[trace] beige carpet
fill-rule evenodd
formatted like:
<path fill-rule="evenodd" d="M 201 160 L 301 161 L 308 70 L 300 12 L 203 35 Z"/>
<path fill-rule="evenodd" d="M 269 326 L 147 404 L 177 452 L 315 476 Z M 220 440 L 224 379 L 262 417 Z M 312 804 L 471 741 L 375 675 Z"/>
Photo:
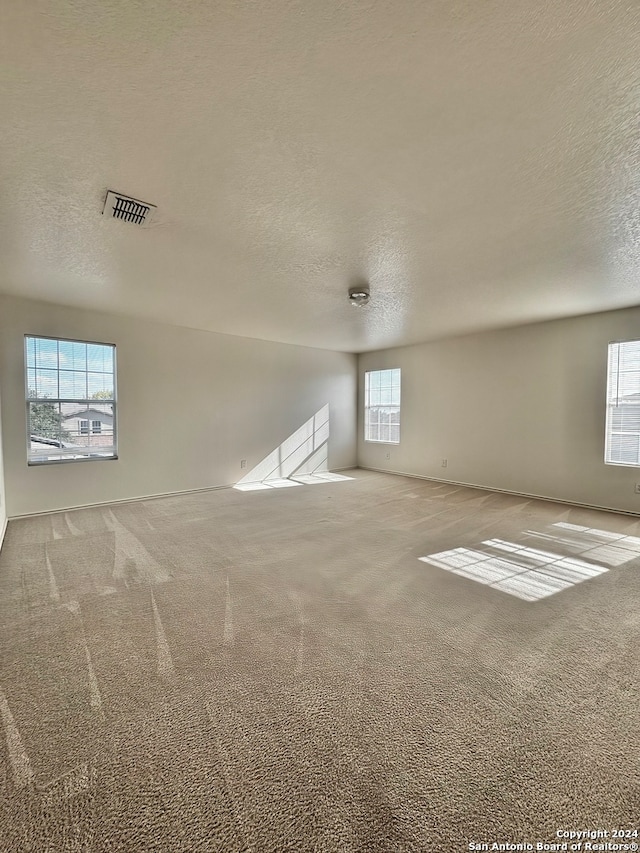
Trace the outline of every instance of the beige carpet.
<path fill-rule="evenodd" d="M 0 558 L 0 849 L 9 853 L 59 851 L 266 851 L 385 851 L 467 851 L 471 843 L 558 841 L 556 830 L 635 828 L 640 814 L 640 527 L 636 519 L 357 470 L 351 480 L 253 492 L 226 490 L 65 513 L 11 522 Z"/>

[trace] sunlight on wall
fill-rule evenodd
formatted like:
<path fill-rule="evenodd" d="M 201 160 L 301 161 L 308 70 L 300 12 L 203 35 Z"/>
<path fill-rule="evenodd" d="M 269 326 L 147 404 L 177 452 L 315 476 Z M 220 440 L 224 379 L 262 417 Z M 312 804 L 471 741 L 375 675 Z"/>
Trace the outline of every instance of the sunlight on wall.
<path fill-rule="evenodd" d="M 253 491 L 324 483 L 334 481 L 353 479 L 343 475 L 333 474 L 328 471 L 329 411 L 329 406 L 325 405 L 233 486 L 241 491 Z"/>

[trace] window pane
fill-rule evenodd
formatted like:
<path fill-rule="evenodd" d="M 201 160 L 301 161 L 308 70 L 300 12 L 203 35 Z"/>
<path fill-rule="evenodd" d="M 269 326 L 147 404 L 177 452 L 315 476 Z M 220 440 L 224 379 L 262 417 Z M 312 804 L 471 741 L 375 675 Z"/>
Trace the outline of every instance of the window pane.
<path fill-rule="evenodd" d="M 92 417 L 89 444 L 92 454 L 100 454 L 112 448 L 114 443 L 114 409 L 113 404 L 102 404 L 98 406 L 92 406 Z"/>
<path fill-rule="evenodd" d="M 36 386 L 36 373 L 34 368 L 27 368 L 27 397 L 37 397 Z"/>
<path fill-rule="evenodd" d="M 618 386 L 618 395 L 622 400 L 627 399 L 638 399 L 638 394 L 640 387 L 640 371 L 621 371 L 618 375 L 617 388 Z"/>
<path fill-rule="evenodd" d="M 86 355 L 87 345 L 83 343 L 68 341 L 60 341 L 59 346 L 59 365 L 60 369 L 82 371 L 86 371 Z"/>
<path fill-rule="evenodd" d="M 109 373 L 113 373 L 113 346 L 94 344 L 89 344 L 87 348 L 87 359 L 88 357 L 87 368 L 89 371 Z"/>
<path fill-rule="evenodd" d="M 35 338 L 35 367 L 53 368 L 57 369 L 58 365 L 58 342 L 55 340 Z"/>
<path fill-rule="evenodd" d="M 377 389 L 371 392 L 369 397 L 368 404 L 371 407 L 379 406 L 382 402 L 381 398 L 382 390 Z"/>
<path fill-rule="evenodd" d="M 614 432 L 619 431 L 640 431 L 640 406 L 637 404 L 622 404 L 612 409 L 611 427 Z"/>
<path fill-rule="evenodd" d="M 35 373 L 34 378 L 35 392 L 35 396 L 39 398 L 45 398 L 54 399 L 58 397 L 58 374 L 57 370 L 39 369 Z"/>
<path fill-rule="evenodd" d="M 60 370 L 60 393 L 59 395 L 61 399 L 76 399 L 81 400 L 87 398 L 87 375 L 85 372 Z"/>
<path fill-rule="evenodd" d="M 90 412 L 87 404 L 83 405 L 75 403 L 61 403 L 62 425 L 67 435 L 67 440 L 72 447 L 88 447 L 88 437 L 90 426 Z"/>
<path fill-rule="evenodd" d="M 638 464 L 640 451 L 640 435 L 619 434 L 621 435 L 613 435 L 611 441 L 611 461 L 623 464 L 635 465 Z"/>
<path fill-rule="evenodd" d="M 113 398 L 113 378 L 112 374 L 102 373 L 88 373 L 88 398 L 96 398 L 109 399 Z"/>
<path fill-rule="evenodd" d="M 27 337 L 26 340 L 26 358 L 27 366 L 31 368 L 35 368 L 35 339 Z"/>
<path fill-rule="evenodd" d="M 614 345 L 619 353 L 620 361 L 620 370 L 640 370 L 640 341 L 631 341 Z"/>
<path fill-rule="evenodd" d="M 61 442 L 61 422 L 59 404 L 47 402 L 29 404 L 29 430 L 31 441 L 35 437 L 54 440 Z"/>

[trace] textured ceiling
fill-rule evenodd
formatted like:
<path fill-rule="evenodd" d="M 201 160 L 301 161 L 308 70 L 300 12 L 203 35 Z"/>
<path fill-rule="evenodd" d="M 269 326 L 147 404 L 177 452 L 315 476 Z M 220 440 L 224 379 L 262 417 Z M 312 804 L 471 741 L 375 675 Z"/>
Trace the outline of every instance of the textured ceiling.
<path fill-rule="evenodd" d="M 5 0 L 0 11 L 2 71 L 0 147 L 0 290 L 65 304 L 108 310 L 239 335 L 352 351 L 364 351 L 464 332 L 640 304 L 640 4 L 635 0 L 273 0 L 156 0 L 145 4 L 128 0 Z M 101 217 L 102 204 L 108 187 L 159 205 L 155 224 L 145 230 Z M 367 308 L 355 309 L 347 301 L 348 287 L 366 279 L 373 295 Z"/>

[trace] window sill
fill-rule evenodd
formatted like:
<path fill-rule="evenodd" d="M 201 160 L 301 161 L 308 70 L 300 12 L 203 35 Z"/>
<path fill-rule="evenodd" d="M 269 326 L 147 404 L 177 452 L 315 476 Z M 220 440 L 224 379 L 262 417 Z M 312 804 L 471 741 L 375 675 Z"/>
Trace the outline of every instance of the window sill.
<path fill-rule="evenodd" d="M 64 464 L 86 462 L 97 462 L 118 460 L 118 455 L 110 456 L 94 455 L 96 456 L 88 456 L 80 458 L 57 459 L 51 460 L 39 460 L 41 461 L 28 460 L 27 463 L 28 467 L 34 467 L 34 468 L 43 466 Z"/>

